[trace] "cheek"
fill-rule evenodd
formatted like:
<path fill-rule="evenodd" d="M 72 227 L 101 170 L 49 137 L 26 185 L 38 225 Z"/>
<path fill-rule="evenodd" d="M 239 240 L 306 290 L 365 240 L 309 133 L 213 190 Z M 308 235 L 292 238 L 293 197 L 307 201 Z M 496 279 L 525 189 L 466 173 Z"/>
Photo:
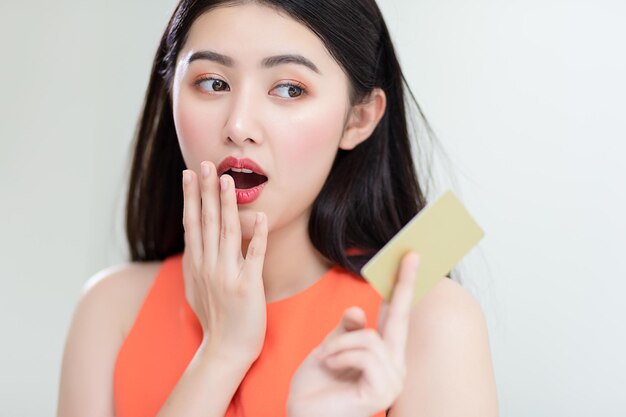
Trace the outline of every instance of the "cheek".
<path fill-rule="evenodd" d="M 210 130 L 211 125 L 210 118 L 203 116 L 203 109 L 189 101 L 181 100 L 175 105 L 173 111 L 176 131 L 181 151 L 186 163 L 189 168 L 198 167 L 201 161 L 198 158 L 205 156 L 209 141 L 208 140 L 209 136 L 213 134 Z"/>
<path fill-rule="evenodd" d="M 290 122 L 288 128 L 291 134 L 293 140 L 289 148 L 289 152 L 295 157 L 304 154 L 308 154 L 312 156 L 321 153 L 326 153 L 330 150 L 333 156 L 339 145 L 339 140 L 343 127 L 343 115 L 345 110 L 336 103 L 317 103 L 300 112 L 295 116 L 289 118 Z"/>
<path fill-rule="evenodd" d="M 321 111 L 319 106 L 292 120 L 288 127 L 290 133 L 285 132 L 284 137 L 290 137 L 289 146 L 284 146 L 283 151 L 285 161 L 291 165 L 308 166 L 330 166 L 337 150 L 342 127 L 341 110 L 331 111 L 327 109 Z"/>

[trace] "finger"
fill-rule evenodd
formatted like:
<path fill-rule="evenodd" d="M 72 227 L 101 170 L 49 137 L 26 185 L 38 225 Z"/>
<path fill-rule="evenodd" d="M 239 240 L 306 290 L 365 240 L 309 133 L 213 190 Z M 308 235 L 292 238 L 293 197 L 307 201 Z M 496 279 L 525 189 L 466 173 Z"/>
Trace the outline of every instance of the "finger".
<path fill-rule="evenodd" d="M 184 203 L 183 218 L 184 234 L 185 250 L 190 252 L 191 259 L 196 267 L 201 264 L 203 247 L 200 225 L 200 204 L 197 177 L 192 170 L 187 169 L 183 171 L 183 187 Z"/>
<path fill-rule="evenodd" d="M 365 379 L 370 387 L 372 392 L 376 394 L 376 400 L 384 404 L 385 408 L 395 400 L 401 392 L 403 388 L 403 379 L 402 374 L 397 372 L 394 367 L 389 365 L 389 358 L 380 358 L 371 351 L 364 349 L 355 349 L 342 352 L 327 358 L 323 361 L 325 366 L 335 371 L 346 371 L 351 370 L 360 372 L 360 376 Z M 368 395 L 370 402 L 375 399 Z"/>
<path fill-rule="evenodd" d="M 329 342 L 346 333 L 364 328 L 366 324 L 365 314 L 363 310 L 356 305 L 345 310 L 339 323 L 331 332 L 327 334 L 323 341 L 313 351 L 314 356 L 318 358 L 325 356 L 326 347 Z"/>
<path fill-rule="evenodd" d="M 223 175 L 220 177 L 221 219 L 219 250 L 219 254 L 222 270 L 229 277 L 235 278 L 239 275 L 242 256 L 241 253 L 241 229 L 236 198 L 234 181 L 232 177 L 228 175 Z"/>
<path fill-rule="evenodd" d="M 203 252 L 203 259 L 209 270 L 214 271 L 217 262 L 220 234 L 220 188 L 215 167 L 211 162 L 203 161 L 201 164 L 201 191 Z"/>
<path fill-rule="evenodd" d="M 365 314 L 358 306 L 354 306 L 345 310 L 337 326 L 329 333 L 327 335 L 317 349 L 320 349 L 327 341 L 331 340 L 339 335 L 343 334 L 349 331 L 364 327 L 365 320 L 364 319 Z M 361 310 L 359 312 L 355 310 Z"/>
<path fill-rule="evenodd" d="M 366 317 L 365 313 L 361 308 L 357 306 L 353 306 L 345 310 L 342 319 L 341 324 L 345 330 L 349 332 L 351 331 L 360 329 L 365 327 L 366 323 Z"/>
<path fill-rule="evenodd" d="M 263 213 L 257 213 L 254 229 L 254 233 L 247 250 L 247 251 L 242 270 L 243 277 L 259 277 L 261 280 L 265 256 L 266 251 L 267 235 L 268 232 L 266 215 Z"/>
<path fill-rule="evenodd" d="M 393 353 L 394 351 L 398 358 L 404 358 L 404 351 L 408 334 L 408 326 L 415 285 L 417 278 L 417 271 L 420 259 L 416 253 L 412 252 L 403 257 L 398 273 L 398 280 L 394 288 L 391 301 L 386 312 L 386 320 L 383 325 L 382 338 Z"/>
<path fill-rule="evenodd" d="M 377 331 L 370 328 L 353 331 L 340 335 L 324 344 L 317 355 L 319 360 L 324 360 L 324 358 L 332 356 L 347 350 L 358 349 L 368 349 L 382 359 L 387 356 L 386 348 Z"/>
<path fill-rule="evenodd" d="M 388 308 L 389 310 L 389 303 L 385 301 L 383 301 L 380 305 L 380 306 L 377 319 L 377 330 L 378 328 L 380 334 L 384 334 L 384 324 L 386 323 Z"/>
<path fill-rule="evenodd" d="M 332 356 L 326 358 L 323 363 L 327 367 L 333 370 L 337 371 L 358 370 L 367 381 L 372 381 L 373 385 L 377 385 L 388 379 L 388 373 L 381 365 L 385 362 L 381 362 L 379 358 L 372 352 L 366 349 L 351 349 L 353 350 L 344 351 Z"/>

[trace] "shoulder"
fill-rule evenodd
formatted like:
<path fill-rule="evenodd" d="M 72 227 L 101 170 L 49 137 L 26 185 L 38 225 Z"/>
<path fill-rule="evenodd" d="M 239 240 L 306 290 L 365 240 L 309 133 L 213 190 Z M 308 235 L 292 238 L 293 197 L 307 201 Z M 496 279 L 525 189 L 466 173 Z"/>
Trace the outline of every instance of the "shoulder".
<path fill-rule="evenodd" d="M 126 262 L 114 265 L 103 269 L 97 272 L 87 280 L 82 289 L 82 295 L 95 291 L 100 291 L 105 288 L 117 288 L 121 283 L 135 285 L 143 283 L 144 284 L 154 278 L 154 272 L 156 272 L 162 263 L 162 261 L 152 261 L 150 262 Z"/>
<path fill-rule="evenodd" d="M 131 290 L 145 289 L 146 286 L 150 286 L 163 261 L 153 261 L 151 262 L 130 262 L 122 263 L 105 268 L 97 272 L 86 281 L 81 290 L 81 298 L 89 297 L 93 297 L 103 293 L 113 293 L 124 292 Z"/>
<path fill-rule="evenodd" d="M 436 363 L 435 359 L 439 359 L 443 362 L 455 358 L 473 360 L 479 357 L 490 362 L 489 340 L 486 322 L 482 309 L 479 303 L 470 292 L 456 282 L 447 278 L 443 278 L 433 287 L 411 311 L 407 344 L 407 354 L 412 354 L 419 358 Z"/>
<path fill-rule="evenodd" d="M 119 326 L 121 333 L 125 336 L 130 328 L 160 268 L 162 261 L 152 261 L 150 262 L 129 262 L 117 264 L 98 271 L 86 281 L 81 290 L 78 307 L 109 310 L 107 316 L 111 317 L 111 313 L 115 314 L 114 318 Z M 114 305 L 114 309 L 109 308 Z"/>
<path fill-rule="evenodd" d="M 161 262 L 129 263 L 113 266 L 102 270 L 93 275 L 84 285 L 73 314 L 64 349 L 61 373 L 57 414 L 65 416 L 82 415 L 113 415 L 112 393 L 114 365 L 118 351 L 126 336 L 158 271 Z"/>
<path fill-rule="evenodd" d="M 411 311 L 406 349 L 406 367 L 407 371 L 404 389 L 394 405 L 390 417 L 446 415 L 486 416 L 496 416 L 498 412 L 496 389 L 486 322 L 480 304 L 467 290 L 457 283 L 447 278 L 443 278 L 433 287 Z"/>
<path fill-rule="evenodd" d="M 418 332 L 420 336 L 439 337 L 461 336 L 460 332 L 464 333 L 473 331 L 483 327 L 485 322 L 481 307 L 477 300 L 464 288 L 456 282 L 447 278 L 442 278 L 435 285 L 412 310 L 411 317 L 411 331 Z"/>

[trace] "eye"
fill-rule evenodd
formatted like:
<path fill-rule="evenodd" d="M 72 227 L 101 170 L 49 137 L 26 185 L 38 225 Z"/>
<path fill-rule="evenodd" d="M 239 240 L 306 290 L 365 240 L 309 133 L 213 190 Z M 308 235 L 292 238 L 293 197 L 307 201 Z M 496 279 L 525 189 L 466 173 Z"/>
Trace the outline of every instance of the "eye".
<path fill-rule="evenodd" d="M 303 85 L 297 83 L 291 82 L 280 84 L 280 85 L 275 88 L 280 91 L 285 95 L 278 95 L 284 98 L 296 98 L 306 94 L 306 90 Z"/>
<path fill-rule="evenodd" d="M 202 88 L 202 90 L 210 92 L 230 91 L 230 88 L 226 82 L 220 79 L 209 77 L 202 77 L 194 82 L 194 86 Z"/>

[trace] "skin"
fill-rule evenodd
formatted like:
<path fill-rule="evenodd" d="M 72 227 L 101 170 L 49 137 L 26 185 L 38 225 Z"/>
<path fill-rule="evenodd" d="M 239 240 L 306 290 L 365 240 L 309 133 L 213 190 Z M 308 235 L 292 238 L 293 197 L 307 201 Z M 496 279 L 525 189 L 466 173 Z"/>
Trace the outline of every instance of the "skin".
<path fill-rule="evenodd" d="M 203 327 L 204 337 L 197 354 L 158 415 L 222 415 L 240 380 L 261 349 L 265 331 L 265 303 L 290 296 L 310 286 L 331 267 L 311 245 L 306 228 L 312 202 L 321 188 L 338 149 L 350 149 L 368 138 L 384 113 L 386 96 L 378 88 L 361 104 L 349 106 L 347 77 L 314 34 L 298 22 L 264 6 L 250 4 L 214 9 L 197 19 L 179 56 L 171 98 L 180 147 L 187 166 L 184 193 L 185 250 L 183 260 L 186 296 Z M 335 328 L 301 365 L 291 381 L 288 409 L 290 417 L 325 416 L 364 417 L 392 405 L 391 417 L 497 416 L 497 401 L 486 326 L 478 303 L 459 285 L 444 278 L 413 308 L 409 297 L 420 271 L 415 258 L 409 254 L 398 269 L 397 283 L 391 304 L 382 303 L 378 330 L 364 329 L 364 312 L 357 307 L 347 309 Z M 58 416 L 90 415 L 113 416 L 112 383 L 116 354 L 133 323 L 161 263 L 123 265 L 100 272 L 86 284 L 72 321 L 64 355 L 59 396 Z M 270 178 L 260 198 L 250 205 L 237 205 L 231 177 L 218 178 L 214 168 L 225 156 L 252 157 Z M 306 57 L 317 66 L 321 75 L 294 63 L 263 69 L 259 64 L 267 56 L 296 53 Z M 231 57 L 235 63 L 230 67 L 204 60 L 187 63 L 193 52 L 209 49 Z M 306 89 L 306 95 L 290 97 L 284 81 L 296 81 Z M 200 75 L 220 79 L 229 90 L 213 91 L 215 80 L 193 85 Z"/>
<path fill-rule="evenodd" d="M 192 26 L 186 43 L 179 54 L 172 97 L 174 119 L 182 153 L 187 166 L 197 178 L 202 160 L 217 166 L 226 156 L 249 157 L 261 166 L 269 179 L 260 197 L 252 203 L 238 206 L 244 251 L 251 238 L 256 211 L 267 215 L 269 233 L 263 275 L 266 298 L 270 303 L 308 287 L 331 266 L 311 245 L 307 230 L 310 208 L 328 175 L 338 148 L 350 149 L 368 137 L 382 116 L 385 104 L 384 94 L 380 89 L 374 92 L 367 105 L 351 108 L 348 99 L 348 79 L 317 36 L 301 24 L 266 7 L 251 4 L 243 6 L 220 7 L 198 18 Z M 314 62 L 321 75 L 301 65 L 287 64 L 269 68 L 259 67 L 263 58 L 283 54 L 299 54 Z M 187 61 L 195 51 L 211 50 L 231 57 L 235 63 L 229 67 L 207 60 Z M 289 80 L 305 87 L 305 92 L 294 99 L 288 96 L 288 87 L 280 86 Z M 221 81 L 203 81 L 200 86 L 193 86 L 198 77 L 211 77 Z M 231 91 L 224 91 L 223 81 Z"/>

